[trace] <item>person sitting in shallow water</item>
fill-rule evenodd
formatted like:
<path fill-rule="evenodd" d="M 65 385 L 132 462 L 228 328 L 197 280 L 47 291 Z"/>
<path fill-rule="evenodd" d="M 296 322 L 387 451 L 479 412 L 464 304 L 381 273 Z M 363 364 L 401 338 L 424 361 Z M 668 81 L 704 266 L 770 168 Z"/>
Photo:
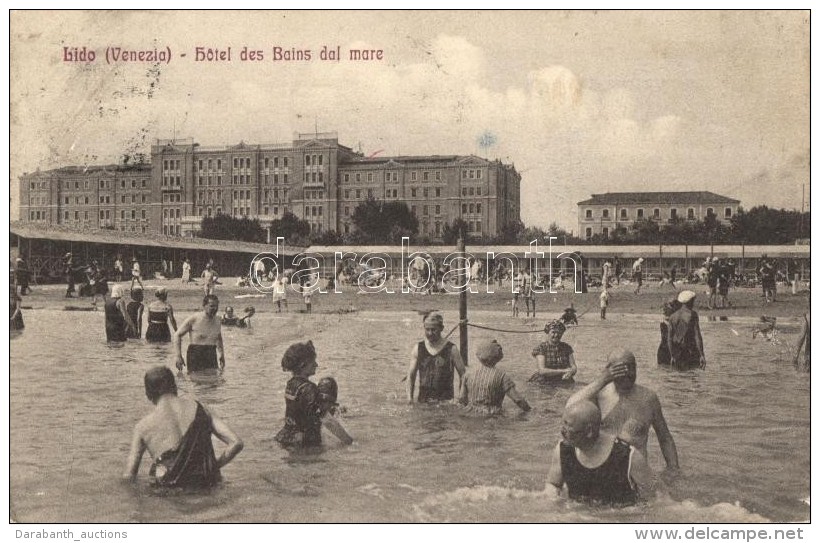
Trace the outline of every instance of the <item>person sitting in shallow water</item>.
<path fill-rule="evenodd" d="M 495 339 L 479 345 L 476 354 L 480 364 L 476 366 L 469 366 L 462 381 L 458 402 L 473 409 L 493 414 L 500 413 L 505 395 L 514 401 L 522 411 L 530 411 L 531 407 L 523 396 L 517 392 L 514 383 L 507 373 L 495 367 L 503 358 L 503 351 L 501 346 Z"/>
<path fill-rule="evenodd" d="M 220 469 L 230 462 L 243 448 L 244 444 L 225 422 L 214 415 L 201 402 L 177 397 L 177 388 L 173 374 L 167 367 L 159 366 L 147 371 L 144 379 L 146 396 L 155 406 L 154 411 L 138 422 L 134 430 L 131 446 L 123 479 L 133 483 L 136 479 L 143 454 L 147 450 L 154 460 L 149 473 L 153 484 L 164 487 L 207 487 L 216 484 L 221 478 Z M 212 442 L 212 435 L 227 445 L 220 457 L 216 458 Z"/>
<path fill-rule="evenodd" d="M 312 342 L 292 344 L 284 354 L 281 362 L 283 371 L 290 371 L 292 375 L 285 388 L 286 418 L 284 426 L 274 438 L 284 447 L 299 446 L 307 447 L 322 445 L 321 428 L 323 424 L 345 444 L 350 444 L 353 440 L 336 419 L 328 415 L 336 401 L 334 388 L 328 383 L 323 394 L 317 385 L 308 379 L 314 375 L 318 367 L 316 352 Z"/>
<path fill-rule="evenodd" d="M 560 340 L 567 328 L 561 320 L 553 320 L 546 324 L 544 330 L 548 337 L 548 341 L 542 343 L 532 351 L 532 356 L 536 359 L 537 371 L 530 377 L 529 381 L 544 384 L 562 382 L 571 382 L 577 370 L 572 347 Z"/>
<path fill-rule="evenodd" d="M 240 318 L 236 317 L 234 310 L 231 306 L 227 306 L 221 320 L 221 324 L 224 326 L 235 326 L 239 328 L 244 328 L 250 325 L 250 319 L 255 313 L 255 308 L 251 306 L 244 308 L 244 316 Z"/>

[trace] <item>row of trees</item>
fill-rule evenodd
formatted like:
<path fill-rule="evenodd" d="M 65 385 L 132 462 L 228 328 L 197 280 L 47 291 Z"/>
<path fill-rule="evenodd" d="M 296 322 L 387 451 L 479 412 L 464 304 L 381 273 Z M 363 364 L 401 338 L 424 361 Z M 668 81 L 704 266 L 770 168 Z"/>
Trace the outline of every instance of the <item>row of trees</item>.
<path fill-rule="evenodd" d="M 618 227 L 606 238 L 598 234 L 589 240 L 581 240 L 554 222 L 545 230 L 538 227 L 528 227 L 519 221 L 507 224 L 497 236 L 469 237 L 470 244 L 524 245 L 536 240 L 546 243 L 549 237 L 557 238 L 556 244 L 725 244 L 790 244 L 803 237 L 807 237 L 810 230 L 810 213 L 771 209 L 765 206 L 759 206 L 747 211 L 741 209 L 726 225 L 713 216 L 702 221 L 678 220 L 663 225 L 651 220 L 636 221 L 629 228 Z M 310 224 L 289 212 L 273 222 L 271 232 L 276 236 L 281 236 L 291 245 L 398 245 L 405 236 L 418 245 L 453 245 L 460 235 L 467 239 L 468 224 L 460 218 L 444 225 L 441 240 L 419 235 L 419 220 L 403 202 L 379 202 L 370 198 L 356 207 L 351 217 L 353 228 L 351 232 L 343 234 L 331 230 L 320 233 L 311 232 Z M 264 243 L 267 239 L 267 234 L 257 219 L 237 218 L 220 214 L 202 219 L 200 236 L 209 239 L 236 240 Z"/>

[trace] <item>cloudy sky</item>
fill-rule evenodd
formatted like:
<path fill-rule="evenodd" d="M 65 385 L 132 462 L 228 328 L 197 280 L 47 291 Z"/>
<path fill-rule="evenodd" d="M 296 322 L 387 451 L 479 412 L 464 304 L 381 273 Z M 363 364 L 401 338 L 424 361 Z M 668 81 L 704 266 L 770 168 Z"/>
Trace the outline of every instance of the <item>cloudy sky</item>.
<path fill-rule="evenodd" d="M 800 209 L 803 184 L 808 202 L 809 164 L 809 25 L 808 12 L 659 12 L 641 11 L 619 12 L 412 12 L 64 12 L 60 13 L 14 12 L 11 17 L 11 156 L 12 198 L 19 173 L 60 166 L 115 162 L 123 152 L 147 152 L 155 138 L 192 137 L 203 145 L 288 142 L 295 132 L 337 131 L 341 142 L 369 154 L 474 154 L 513 163 L 522 176 L 522 217 L 526 224 L 545 227 L 552 221 L 577 230 L 576 203 L 594 192 L 648 190 L 709 190 L 740 199 L 745 208 L 760 204 Z M 137 49 L 171 48 L 170 64 L 104 62 L 107 46 Z M 347 51 L 353 48 L 384 50 L 381 62 L 322 62 L 318 57 L 323 45 Z M 230 48 L 232 62 L 195 62 L 195 47 Z M 63 62 L 63 46 L 93 49 L 98 54 L 94 64 Z M 273 48 L 311 50 L 312 61 L 273 61 Z M 242 47 L 264 51 L 264 62 L 240 62 Z M 482 137 L 493 145 L 480 146 Z"/>

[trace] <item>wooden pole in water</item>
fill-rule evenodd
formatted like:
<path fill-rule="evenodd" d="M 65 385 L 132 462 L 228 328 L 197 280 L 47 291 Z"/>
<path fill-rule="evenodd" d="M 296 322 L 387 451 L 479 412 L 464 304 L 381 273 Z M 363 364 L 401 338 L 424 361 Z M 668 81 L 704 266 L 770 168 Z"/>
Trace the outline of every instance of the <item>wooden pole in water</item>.
<path fill-rule="evenodd" d="M 466 285 L 466 269 L 464 266 L 466 262 L 465 258 L 465 245 L 463 235 L 460 235 L 457 241 L 457 250 L 462 263 L 459 274 L 459 284 L 463 286 L 459 296 L 459 316 L 460 350 L 463 361 L 467 366 L 469 357 L 468 354 L 468 334 L 466 321 L 467 317 L 467 295 L 468 285 Z"/>

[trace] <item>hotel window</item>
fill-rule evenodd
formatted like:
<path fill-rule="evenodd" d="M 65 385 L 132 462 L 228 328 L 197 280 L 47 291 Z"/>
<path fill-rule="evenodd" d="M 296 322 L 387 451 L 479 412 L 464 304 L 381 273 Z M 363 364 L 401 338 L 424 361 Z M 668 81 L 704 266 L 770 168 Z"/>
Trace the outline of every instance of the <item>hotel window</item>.
<path fill-rule="evenodd" d="M 311 162 L 311 156 L 309 155 L 305 155 L 305 164 L 306 166 L 310 166 Z"/>
<path fill-rule="evenodd" d="M 284 184 L 288 184 L 288 174 L 283 174 L 283 182 Z"/>
<path fill-rule="evenodd" d="M 368 198 L 373 198 L 373 190 L 371 189 L 367 189 Z"/>
<path fill-rule="evenodd" d="M 348 175 L 347 173 L 343 175 L 343 183 L 349 183 L 350 179 L 349 173 Z"/>
<path fill-rule="evenodd" d="M 373 180 L 373 175 L 372 173 L 368 173 L 367 176 L 367 180 L 368 182 L 372 182 Z"/>
<path fill-rule="evenodd" d="M 411 173 L 411 181 L 416 181 L 417 179 L 417 173 L 418 172 L 414 171 L 412 172 Z"/>
<path fill-rule="evenodd" d="M 593 213 L 591 209 L 587 209 L 586 211 L 585 209 L 585 217 L 586 219 L 590 219 L 593 218 Z"/>
<path fill-rule="evenodd" d="M 603 209 L 602 212 L 602 217 L 606 219 L 610 218 L 609 217 L 609 209 Z"/>
<path fill-rule="evenodd" d="M 469 170 L 468 173 L 470 175 L 468 175 L 470 179 L 474 179 L 475 177 L 475 171 L 473 170 Z"/>
<path fill-rule="evenodd" d="M 637 211 L 637 218 L 639 219 L 643 219 L 644 217 L 644 210 L 641 208 L 640 207 Z"/>
<path fill-rule="evenodd" d="M 469 206 L 469 213 L 471 214 L 475 212 L 475 207 L 473 203 L 470 203 Z"/>
<path fill-rule="evenodd" d="M 695 218 L 695 212 L 693 208 L 688 208 L 687 211 L 687 219 L 689 219 L 691 220 Z"/>
<path fill-rule="evenodd" d="M 416 196 L 417 198 L 417 190 L 416 188 L 412 188 L 411 191 L 411 197 L 415 198 Z"/>
<path fill-rule="evenodd" d="M 346 206 L 345 208 L 344 206 L 344 216 L 349 216 L 350 212 L 350 208 Z"/>
<path fill-rule="evenodd" d="M 655 219 L 659 219 L 660 217 L 660 209 L 658 208 L 654 208 L 653 211 L 653 218 Z"/>
<path fill-rule="evenodd" d="M 217 170 L 220 171 L 222 170 L 222 161 L 221 159 L 217 159 Z"/>
<path fill-rule="evenodd" d="M 422 175 L 423 175 L 423 181 L 429 181 L 429 173 L 428 171 L 424 171 Z"/>
<path fill-rule="evenodd" d="M 732 208 L 730 207 L 726 207 L 724 210 L 724 217 L 727 218 L 731 218 L 732 216 Z"/>
<path fill-rule="evenodd" d="M 345 199 L 349 199 L 350 197 L 350 191 L 349 189 L 345 189 L 344 192 L 344 197 Z"/>
<path fill-rule="evenodd" d="M 467 179 L 468 175 L 468 174 L 467 170 L 462 170 L 462 179 Z"/>
<path fill-rule="evenodd" d="M 706 213 L 707 217 L 712 216 L 714 216 L 714 209 L 710 207 L 708 209 L 707 207 Z"/>
<path fill-rule="evenodd" d="M 462 214 L 467 214 L 467 204 L 462 204 Z"/>
<path fill-rule="evenodd" d="M 361 182 L 361 175 L 360 173 L 356 173 L 355 176 L 355 181 L 358 182 L 356 183 Z"/>
<path fill-rule="evenodd" d="M 361 197 L 361 189 L 356 189 L 356 199 L 360 199 Z"/>
<path fill-rule="evenodd" d="M 476 213 L 481 213 L 481 203 L 477 203 L 476 206 Z"/>
<path fill-rule="evenodd" d="M 592 228 L 587 227 L 585 230 L 585 235 L 586 239 L 590 239 L 592 236 Z"/>
<path fill-rule="evenodd" d="M 429 206 L 425 205 L 423 207 L 423 214 L 424 216 L 428 216 L 429 214 Z"/>
<path fill-rule="evenodd" d="M 628 214 L 627 209 L 623 208 L 620 211 L 620 217 L 623 221 L 624 220 L 628 218 Z"/>
<path fill-rule="evenodd" d="M 435 191 L 435 195 L 436 197 L 440 197 L 441 195 L 441 190 L 440 188 L 436 188 Z"/>
<path fill-rule="evenodd" d="M 142 210 L 141 213 L 141 217 L 142 219 L 146 219 L 146 210 Z"/>
<path fill-rule="evenodd" d="M 437 216 L 441 214 L 441 207 L 440 205 L 436 205 L 435 208 L 435 215 L 437 215 Z"/>
<path fill-rule="evenodd" d="M 477 232 L 481 232 L 482 230 L 482 225 L 481 221 L 476 221 L 475 226 L 475 231 Z M 479 173 L 480 175 L 480 170 Z"/>
<path fill-rule="evenodd" d="M 482 172 L 481 170 L 477 170 L 476 173 L 476 177 L 477 179 L 481 179 L 482 177 Z M 477 223 L 478 227 L 478 231 L 480 231 L 480 222 Z"/>
<path fill-rule="evenodd" d="M 318 162 L 319 166 L 322 166 L 323 164 L 323 155 L 318 155 Z"/>
<path fill-rule="evenodd" d="M 676 219 L 677 217 L 677 209 L 673 208 L 670 211 L 670 219 Z"/>
<path fill-rule="evenodd" d="M 69 204 L 69 197 L 64 197 L 64 204 Z"/>
<path fill-rule="evenodd" d="M 263 211 L 264 209 L 264 215 L 268 215 L 269 213 L 269 208 L 268 206 L 264 206 Z"/>
<path fill-rule="evenodd" d="M 320 172 L 318 174 L 318 181 L 319 183 L 323 183 L 323 174 L 324 173 Z"/>
<path fill-rule="evenodd" d="M 467 189 L 466 187 L 462 187 L 462 196 L 467 196 Z"/>
<path fill-rule="evenodd" d="M 423 188 L 423 195 L 426 199 L 429 195 L 429 192 L 427 187 Z"/>
<path fill-rule="evenodd" d="M 609 228 L 605 227 L 602 230 L 602 234 L 605 239 L 608 239 L 609 235 Z"/>
<path fill-rule="evenodd" d="M 473 196 L 475 194 L 474 187 L 469 187 L 468 192 L 469 196 Z"/>
<path fill-rule="evenodd" d="M 283 157 L 283 167 L 286 168 L 288 167 L 288 157 Z"/>
<path fill-rule="evenodd" d="M 66 211 L 64 213 L 64 220 L 68 220 L 69 218 L 69 213 L 70 212 Z"/>
<path fill-rule="evenodd" d="M 441 173 L 440 171 L 436 171 L 435 174 L 435 179 L 436 181 L 440 181 L 441 179 Z"/>

